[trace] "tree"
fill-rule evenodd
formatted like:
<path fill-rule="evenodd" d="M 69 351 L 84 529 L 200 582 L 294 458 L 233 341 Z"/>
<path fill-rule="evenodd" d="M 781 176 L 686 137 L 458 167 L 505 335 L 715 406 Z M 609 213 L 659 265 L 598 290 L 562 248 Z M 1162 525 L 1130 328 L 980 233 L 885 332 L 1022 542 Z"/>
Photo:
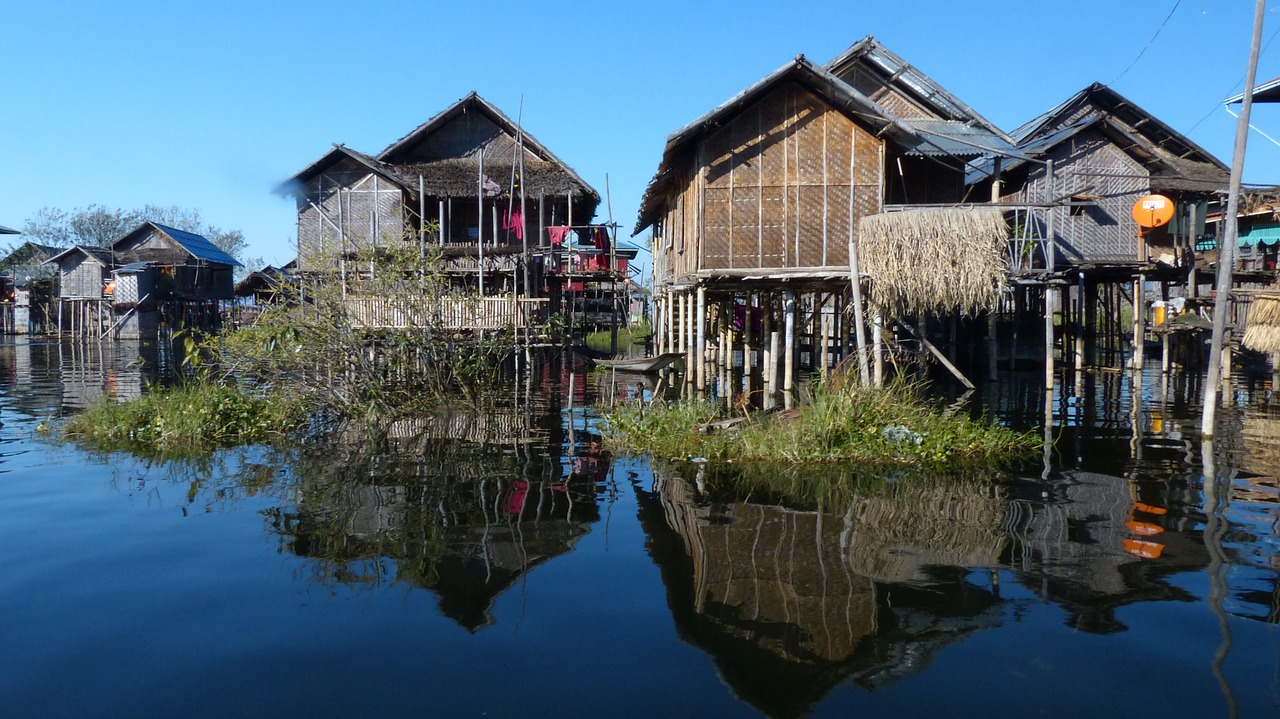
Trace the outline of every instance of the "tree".
<path fill-rule="evenodd" d="M 29 241 L 56 247 L 69 247 L 75 245 L 107 247 L 147 220 L 203 236 L 226 253 L 249 266 L 255 262 L 243 256 L 249 245 L 240 230 L 225 230 L 205 223 L 198 209 L 175 206 L 163 207 L 149 204 L 137 210 L 112 209 L 95 204 L 68 211 L 52 207 L 43 207 L 24 223 L 22 232 Z"/>

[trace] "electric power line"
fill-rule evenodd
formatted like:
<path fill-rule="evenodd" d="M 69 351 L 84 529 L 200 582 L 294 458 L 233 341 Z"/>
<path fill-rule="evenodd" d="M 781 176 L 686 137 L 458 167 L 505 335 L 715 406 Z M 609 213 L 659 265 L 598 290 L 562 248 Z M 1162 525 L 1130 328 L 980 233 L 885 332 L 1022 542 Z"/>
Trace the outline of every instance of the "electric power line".
<path fill-rule="evenodd" d="M 1180 5 L 1181 0 L 1176 0 L 1172 8 L 1153 36 L 1130 64 L 1113 80 L 1108 84 L 1112 86 L 1127 74 L 1128 71 L 1133 68 L 1146 52 L 1151 47 Z"/>

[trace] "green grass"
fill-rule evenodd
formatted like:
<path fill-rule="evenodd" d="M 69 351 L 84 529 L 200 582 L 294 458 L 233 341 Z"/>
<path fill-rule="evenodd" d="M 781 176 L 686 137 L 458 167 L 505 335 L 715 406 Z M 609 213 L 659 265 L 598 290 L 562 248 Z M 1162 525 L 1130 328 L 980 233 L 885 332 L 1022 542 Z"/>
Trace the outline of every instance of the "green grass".
<path fill-rule="evenodd" d="M 618 331 L 618 348 L 624 348 L 634 343 L 642 341 L 652 334 L 652 330 L 648 322 L 641 322 L 626 326 L 619 326 Z M 607 351 L 610 347 L 611 341 L 611 335 L 609 331 L 589 333 L 584 340 L 585 345 L 594 349 Z"/>
<path fill-rule="evenodd" d="M 664 459 L 702 458 L 737 462 L 812 463 L 850 463 L 871 467 L 916 466 L 944 468 L 997 463 L 1027 455 L 1039 445 L 1039 437 L 956 414 L 951 416 L 924 399 L 918 387 L 899 384 L 883 389 L 867 388 L 841 378 L 815 389 L 810 403 L 793 412 L 769 415 L 748 415 L 747 422 L 732 430 L 708 431 L 707 423 L 724 417 L 718 408 L 701 401 L 645 407 L 637 405 L 624 406 L 607 415 L 607 440 L 614 449 L 646 453 Z"/>
<path fill-rule="evenodd" d="M 281 396 L 251 394 L 232 385 L 193 382 L 172 388 L 158 388 L 136 399 L 119 403 L 106 397 L 70 419 L 63 428 L 63 436 L 101 450 L 126 450 L 160 454 L 179 454 L 244 444 L 269 443 L 296 434 L 306 423 L 306 414 L 298 402 Z"/>

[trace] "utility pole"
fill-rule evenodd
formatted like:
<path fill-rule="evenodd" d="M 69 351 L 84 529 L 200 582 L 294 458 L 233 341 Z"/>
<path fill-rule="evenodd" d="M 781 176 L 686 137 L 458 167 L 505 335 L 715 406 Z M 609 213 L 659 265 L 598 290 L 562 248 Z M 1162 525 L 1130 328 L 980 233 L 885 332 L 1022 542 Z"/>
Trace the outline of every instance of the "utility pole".
<path fill-rule="evenodd" d="M 1256 0 L 1251 46 L 1240 115 L 1237 120 L 1234 150 L 1230 179 L 1227 211 L 1223 214 L 1222 229 L 1220 234 L 1212 333 L 1208 372 L 1205 385 L 1202 421 L 1202 437 L 1207 440 L 1213 438 L 1224 340 L 1227 307 L 1232 281 L 1235 248 L 1238 241 L 1238 208 L 1245 153 L 1265 9 L 1265 0 Z"/>

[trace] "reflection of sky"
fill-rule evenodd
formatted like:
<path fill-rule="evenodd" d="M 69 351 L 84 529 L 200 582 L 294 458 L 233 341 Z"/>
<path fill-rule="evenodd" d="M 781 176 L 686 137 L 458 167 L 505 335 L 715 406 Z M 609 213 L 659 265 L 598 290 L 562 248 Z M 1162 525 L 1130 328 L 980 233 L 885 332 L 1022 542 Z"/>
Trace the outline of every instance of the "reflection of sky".
<path fill-rule="evenodd" d="M 219 452 L 207 461 L 150 464 L 119 455 L 92 457 L 32 435 L 34 424 L 63 405 L 60 356 L 46 349 L 23 380 L 9 350 L 0 352 L 0 622 L 11 650 L 0 656 L 0 692 L 14 716 L 91 714 L 107 705 L 133 715 L 368 714 L 371 695 L 383 715 L 565 715 L 759 715 L 740 681 L 750 678 L 775 709 L 830 715 L 973 711 L 1009 716 L 1115 714 L 1223 715 L 1223 698 L 1209 664 L 1223 637 L 1210 607 L 1198 469 L 1158 443 L 1174 440 L 1170 420 L 1158 431 L 1147 422 L 1142 458 L 1133 457 L 1121 398 L 1079 402 L 1103 418 L 1060 440 L 1058 466 L 1046 484 L 1035 471 L 1009 483 L 997 534 L 1009 548 L 987 568 L 911 549 L 924 540 L 875 545 L 870 530 L 843 551 L 857 560 L 825 565 L 863 582 L 867 595 L 808 583 L 805 595 L 832 603 L 869 597 L 876 628 L 830 662 L 801 651 L 779 659 L 767 640 L 781 636 L 798 648 L 817 625 L 768 616 L 765 635 L 752 634 L 753 606 L 722 601 L 697 615 L 680 592 L 693 585 L 695 566 L 661 511 L 662 503 L 686 501 L 673 494 L 652 495 L 653 471 L 645 460 L 594 458 L 590 433 L 568 448 L 561 404 L 547 401 L 534 423 L 549 434 L 546 444 L 507 446 L 502 461 L 403 450 L 356 461 L 343 454 L 316 455 L 315 465 L 261 450 Z M 1276 600 L 1276 494 L 1267 479 L 1241 475 L 1234 480 L 1225 538 L 1231 647 L 1225 670 L 1243 716 L 1270 716 L 1277 706 L 1270 685 L 1255 679 L 1278 671 L 1272 633 Z M 540 549 L 538 534 L 556 549 L 513 555 L 515 571 L 485 599 L 486 625 L 474 633 L 441 608 L 441 595 L 400 573 L 414 549 L 445 536 L 450 554 L 483 567 L 484 516 L 492 529 L 526 529 L 526 548 Z M 817 544 L 815 527 L 754 496 L 759 518 L 795 522 L 782 540 L 757 546 L 781 587 L 802 581 L 807 570 L 793 560 L 819 545 L 839 559 L 843 515 L 829 516 L 834 543 Z M 288 520 L 304 512 L 339 529 L 327 536 L 350 550 L 351 581 L 329 581 L 324 557 L 291 553 L 287 542 L 301 534 Z M 1168 511 L 1143 517 L 1163 531 L 1145 536 L 1165 549 L 1149 560 L 1123 551 L 1138 504 Z M 897 559 L 927 557 L 909 577 L 859 575 L 873 548 Z M 744 515 L 713 506 L 702 521 L 712 530 L 741 526 Z M 790 695 L 781 674 L 797 656 L 808 662 L 792 675 L 813 681 Z M 443 491 L 481 481 L 499 489 L 482 497 Z M 441 499 L 448 505 L 451 535 L 432 534 Z M 740 578 L 766 565 L 739 561 L 716 570 Z M 236 691 L 192 694 L 192 677 Z M 691 490 L 687 501 L 700 511 L 705 501 Z M 779 671 L 753 675 L 750 662 Z M 1184 423 L 1190 409 L 1165 417 Z M 720 549 L 699 556 L 736 556 Z"/>

